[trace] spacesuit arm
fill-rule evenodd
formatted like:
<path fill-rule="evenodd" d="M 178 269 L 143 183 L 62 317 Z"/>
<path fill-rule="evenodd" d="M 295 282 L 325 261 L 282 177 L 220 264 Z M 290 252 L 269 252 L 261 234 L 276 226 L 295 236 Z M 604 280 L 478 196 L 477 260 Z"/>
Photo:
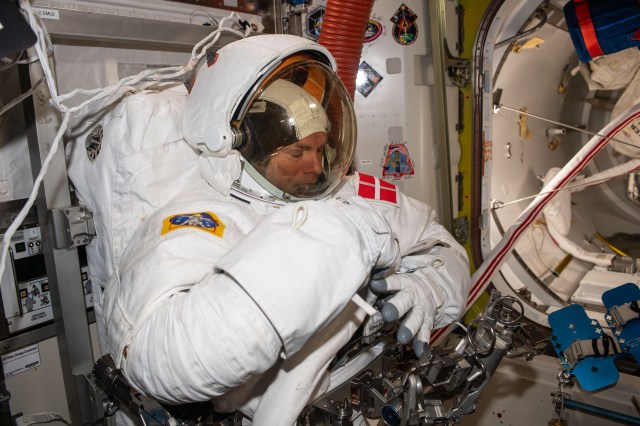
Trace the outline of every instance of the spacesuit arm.
<path fill-rule="evenodd" d="M 373 265 L 393 264 L 398 254 L 398 247 L 384 218 L 367 206 L 330 202 L 297 203 L 275 211 L 259 223 L 243 238 L 229 247 L 228 240 L 194 228 L 181 229 L 160 237 L 146 228 L 157 229 L 164 212 L 146 223 L 141 229 L 105 292 L 105 315 L 107 322 L 110 352 L 133 386 L 160 401 L 174 403 L 203 400 L 220 395 L 262 373 L 277 362 L 279 356 L 290 356 L 301 350 L 307 340 L 339 315 L 359 288 L 365 284 Z"/>
<path fill-rule="evenodd" d="M 458 320 L 463 313 L 470 288 L 470 275 L 468 258 L 465 251 L 445 229 L 437 222 L 434 210 L 421 202 L 399 194 L 399 204 L 393 212 L 392 228 L 399 237 L 402 254 L 400 266 L 397 272 L 382 279 L 372 281 L 372 290 L 380 292 L 398 292 L 385 303 L 382 309 L 383 318 L 387 321 L 403 320 L 398 331 L 399 343 L 408 344 L 413 338 L 415 351 L 420 356 L 423 343 L 429 341 L 431 330 Z"/>
<path fill-rule="evenodd" d="M 435 245 L 427 249 L 403 257 L 398 275 L 410 273 L 418 277 L 432 288 L 437 310 L 433 325 L 437 328 L 458 320 L 463 313 L 470 287 L 469 263 L 465 252 L 457 242 L 450 240 L 448 232 L 438 223 L 431 223 L 427 232 L 440 240 Z"/>
<path fill-rule="evenodd" d="M 312 335 L 340 313 L 362 285 L 366 283 L 373 266 L 383 267 L 393 264 L 398 256 L 398 246 L 386 220 L 378 212 L 358 200 L 339 202 L 335 200 L 324 202 L 302 202 L 287 206 L 280 211 L 271 214 L 220 261 L 218 268 L 228 274 L 248 293 L 269 319 L 282 340 L 285 356 L 296 353 Z"/>

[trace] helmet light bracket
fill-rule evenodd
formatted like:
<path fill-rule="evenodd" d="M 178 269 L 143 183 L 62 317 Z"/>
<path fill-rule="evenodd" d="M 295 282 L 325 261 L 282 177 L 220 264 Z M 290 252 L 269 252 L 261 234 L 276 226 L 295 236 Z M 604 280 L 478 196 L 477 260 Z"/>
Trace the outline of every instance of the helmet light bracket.
<path fill-rule="evenodd" d="M 211 126 L 206 129 L 203 139 L 203 151 L 215 156 L 226 156 L 229 152 L 233 143 L 233 138 L 230 129 L 228 129 L 223 126 Z"/>

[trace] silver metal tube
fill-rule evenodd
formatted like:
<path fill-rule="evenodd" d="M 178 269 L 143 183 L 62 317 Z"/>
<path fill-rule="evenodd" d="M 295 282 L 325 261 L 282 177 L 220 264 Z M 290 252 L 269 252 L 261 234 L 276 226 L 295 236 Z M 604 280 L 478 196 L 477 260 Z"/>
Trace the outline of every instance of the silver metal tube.
<path fill-rule="evenodd" d="M 441 224 L 450 232 L 452 231 L 453 216 L 452 207 L 452 193 L 450 159 L 447 104 L 446 97 L 446 79 L 445 72 L 446 64 L 445 7 L 444 0 L 429 0 L 429 16 L 434 76 L 434 113 L 435 135 L 437 146 L 438 159 L 437 163 L 439 180 L 439 215 Z"/>

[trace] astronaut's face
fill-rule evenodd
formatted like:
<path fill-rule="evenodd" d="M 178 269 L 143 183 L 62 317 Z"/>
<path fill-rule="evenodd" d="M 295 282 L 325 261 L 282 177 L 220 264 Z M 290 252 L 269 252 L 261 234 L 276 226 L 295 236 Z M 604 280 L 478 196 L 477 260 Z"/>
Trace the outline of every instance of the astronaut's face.
<path fill-rule="evenodd" d="M 243 172 L 265 191 L 260 197 L 277 203 L 325 198 L 337 188 L 350 167 L 355 148 L 356 126 L 352 100 L 335 72 L 314 55 L 294 55 L 288 59 L 272 73 L 248 92 L 240 108 L 236 111 L 230 124 L 237 130 L 238 139 L 235 147 L 243 158 Z M 240 192 L 260 191 L 260 189 L 246 187 L 239 180 L 233 183 Z"/>
<path fill-rule="evenodd" d="M 316 132 L 292 144 L 282 147 L 272 154 L 265 172 L 265 177 L 273 184 L 281 190 L 294 196 L 302 196 L 306 187 L 315 185 L 324 170 L 324 153 L 328 138 L 325 132 Z"/>

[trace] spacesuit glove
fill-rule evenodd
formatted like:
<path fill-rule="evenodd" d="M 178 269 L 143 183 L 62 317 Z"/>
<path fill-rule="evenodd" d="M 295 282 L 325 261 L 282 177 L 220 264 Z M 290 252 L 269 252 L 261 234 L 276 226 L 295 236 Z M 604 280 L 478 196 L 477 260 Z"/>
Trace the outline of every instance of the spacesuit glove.
<path fill-rule="evenodd" d="M 400 251 L 398 241 L 388 222 L 381 213 L 376 210 L 365 201 L 359 197 L 353 197 L 349 198 L 337 198 L 330 201 L 342 211 L 356 226 L 364 242 L 364 248 L 370 252 L 372 263 L 372 271 L 375 276 L 387 275 L 396 271 L 400 263 Z"/>
<path fill-rule="evenodd" d="M 424 278 L 413 273 L 400 273 L 381 279 L 375 279 L 371 281 L 370 286 L 373 291 L 381 293 L 390 292 L 396 293 L 386 300 L 383 305 L 381 311 L 383 319 L 387 322 L 393 322 L 403 318 L 397 332 L 397 341 L 401 344 L 408 344 L 413 340 L 413 349 L 419 359 L 422 354 L 424 344 L 429 342 L 432 329 L 434 325 L 439 305 L 437 301 L 439 293 L 437 287 Z"/>

